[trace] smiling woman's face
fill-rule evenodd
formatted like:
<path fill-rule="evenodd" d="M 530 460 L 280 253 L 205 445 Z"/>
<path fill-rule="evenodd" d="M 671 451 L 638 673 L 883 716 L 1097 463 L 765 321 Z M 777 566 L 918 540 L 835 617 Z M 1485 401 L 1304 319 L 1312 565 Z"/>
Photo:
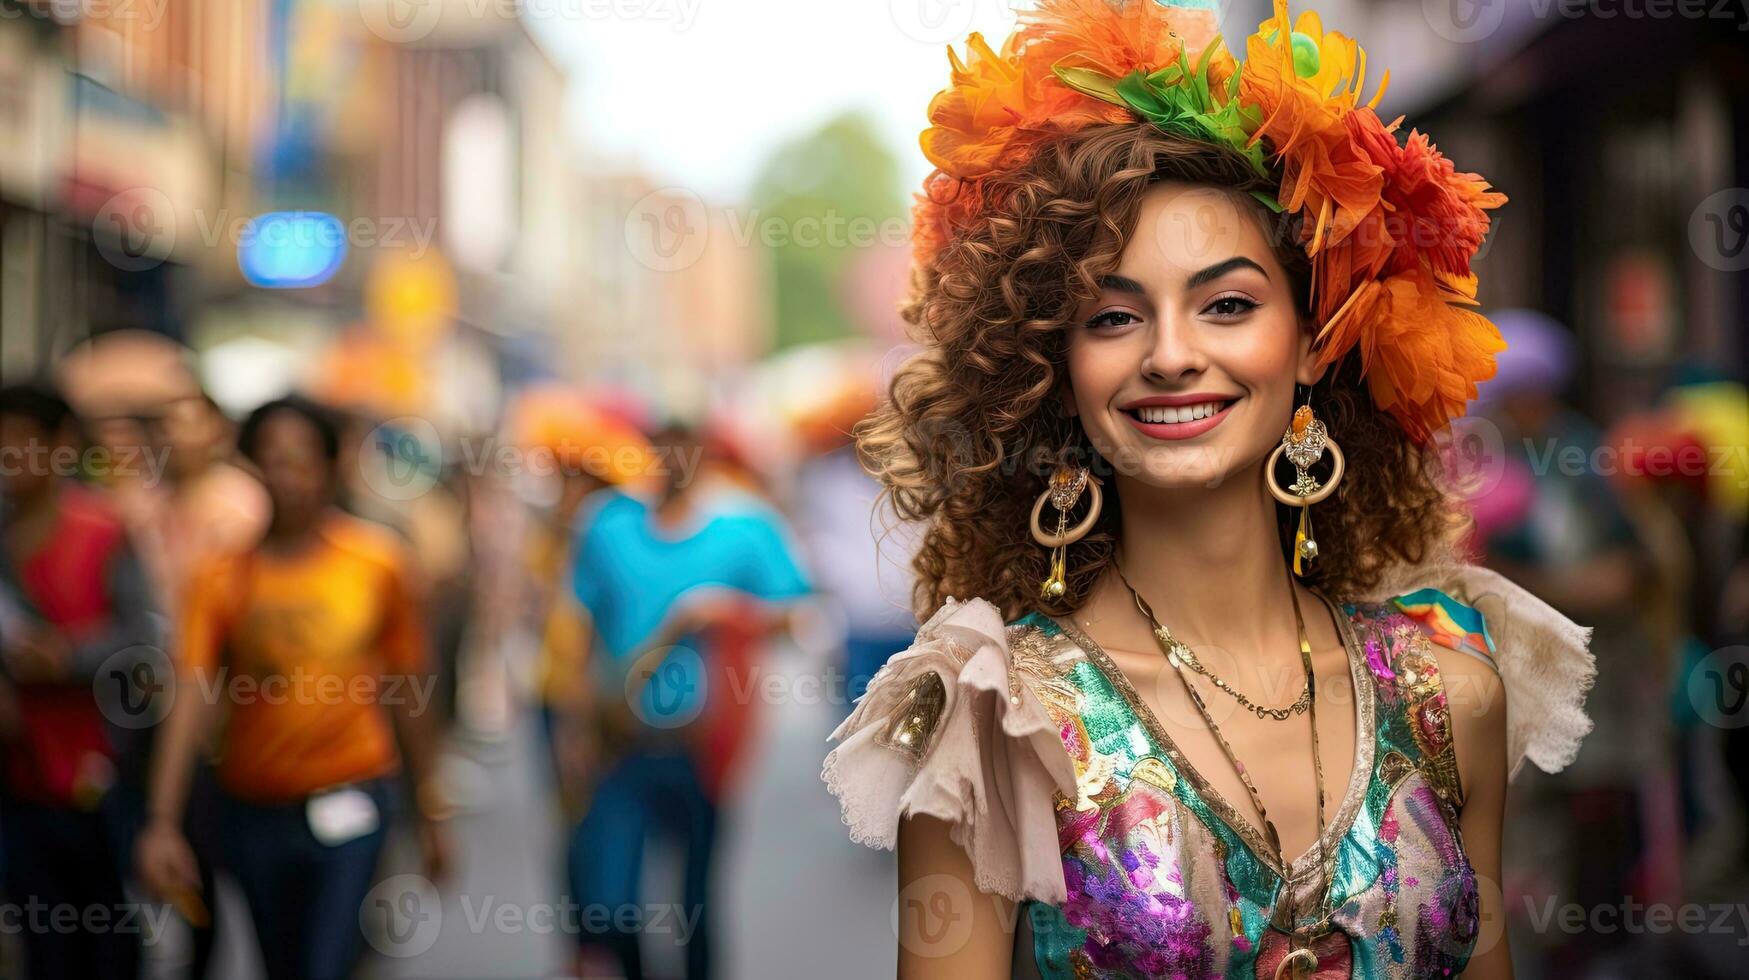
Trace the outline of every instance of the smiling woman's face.
<path fill-rule="evenodd" d="M 1100 295 L 1080 307 L 1067 348 L 1070 407 L 1094 445 L 1121 475 L 1158 487 L 1214 486 L 1272 451 L 1291 417 L 1295 384 L 1313 384 L 1322 372 L 1312 368 L 1309 331 L 1302 329 L 1288 276 L 1269 246 L 1263 225 L 1248 204 L 1219 189 L 1162 182 L 1144 196 L 1135 232 L 1125 244 L 1117 270 L 1102 279 Z"/>

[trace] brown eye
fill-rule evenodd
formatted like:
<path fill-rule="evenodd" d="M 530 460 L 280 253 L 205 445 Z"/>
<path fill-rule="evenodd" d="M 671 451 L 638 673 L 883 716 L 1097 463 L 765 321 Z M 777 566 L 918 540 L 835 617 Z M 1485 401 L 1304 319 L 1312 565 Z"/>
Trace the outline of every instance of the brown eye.
<path fill-rule="evenodd" d="M 1086 325 L 1091 328 L 1128 325 L 1137 319 L 1134 315 L 1125 311 L 1114 310 L 1101 313 L 1090 319 Z"/>
<path fill-rule="evenodd" d="M 1240 316 L 1258 307 L 1260 304 L 1240 296 L 1228 296 L 1218 298 L 1209 304 L 1205 311 L 1222 318 L 1230 318 Z"/>

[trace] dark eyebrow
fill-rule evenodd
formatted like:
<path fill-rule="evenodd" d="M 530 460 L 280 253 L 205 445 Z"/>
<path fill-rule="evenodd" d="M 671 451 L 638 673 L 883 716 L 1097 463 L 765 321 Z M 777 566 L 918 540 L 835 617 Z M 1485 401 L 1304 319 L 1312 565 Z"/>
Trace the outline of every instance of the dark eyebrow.
<path fill-rule="evenodd" d="M 1268 273 L 1256 262 L 1246 256 L 1236 256 L 1200 270 L 1189 277 L 1186 288 L 1194 289 L 1237 269 L 1248 268 L 1254 269 L 1268 280 Z"/>
<path fill-rule="evenodd" d="M 1140 295 L 1145 295 L 1146 291 L 1140 283 L 1133 279 L 1113 274 L 1109 274 L 1099 277 L 1097 284 L 1101 289 Z"/>
<path fill-rule="evenodd" d="M 1268 279 L 1268 273 L 1256 261 L 1244 256 L 1236 256 L 1198 271 L 1189 277 L 1186 288 L 1193 289 L 1243 267 L 1253 269 Z M 1131 278 L 1113 274 L 1100 276 L 1097 282 L 1100 289 L 1139 295 L 1146 295 L 1146 290 L 1142 284 Z"/>

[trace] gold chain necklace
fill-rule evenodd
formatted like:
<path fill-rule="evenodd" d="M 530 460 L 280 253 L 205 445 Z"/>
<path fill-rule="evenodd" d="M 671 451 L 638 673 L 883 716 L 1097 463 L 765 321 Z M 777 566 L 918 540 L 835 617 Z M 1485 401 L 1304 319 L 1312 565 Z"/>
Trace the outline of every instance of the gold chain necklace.
<path fill-rule="evenodd" d="M 1164 646 L 1169 661 L 1176 668 L 1182 665 L 1208 678 L 1217 688 L 1235 699 L 1239 705 L 1257 715 L 1258 719 L 1282 721 L 1308 711 L 1312 698 L 1312 686 L 1309 681 L 1303 684 L 1301 692 L 1295 701 L 1286 707 L 1272 708 L 1256 704 L 1241 692 L 1203 665 L 1190 648 L 1174 637 L 1166 627 L 1157 622 L 1149 609 L 1147 614 L 1153 624 L 1157 638 Z M 1133 595 L 1139 596 L 1119 569 L 1118 574 Z"/>
<path fill-rule="evenodd" d="M 1216 688 L 1233 697 L 1240 706 L 1256 714 L 1260 719 L 1281 721 L 1308 711 L 1311 703 L 1311 684 L 1304 684 L 1296 701 L 1286 707 L 1272 708 L 1253 703 L 1247 696 L 1233 687 L 1200 663 L 1190 648 L 1174 638 L 1164 626 L 1159 626 L 1172 652 L 1168 654 L 1169 658 L 1175 656 L 1193 671 L 1209 678 Z"/>
<path fill-rule="evenodd" d="M 1294 916 L 1294 930 L 1290 937 L 1291 949 L 1277 964 L 1275 978 L 1309 975 L 1317 970 L 1319 959 L 1312 949 L 1313 941 L 1328 931 L 1333 875 L 1326 859 L 1324 810 L 1325 793 L 1315 709 L 1315 677 L 1311 661 L 1310 645 L 1294 583 L 1289 581 L 1302 664 L 1310 700 L 1308 704 L 1317 801 L 1319 871 L 1322 878 L 1318 920 L 1302 929 Z M 1184 672 L 1185 660 L 1177 651 L 1185 649 L 1159 621 L 1148 604 L 1118 567 L 1118 575 L 1130 592 L 1138 608 L 1151 624 L 1156 640 L 1215 739 L 1235 769 L 1261 818 L 1267 839 L 1283 877 L 1281 892 L 1291 903 L 1292 892 L 1288 866 L 1278 833 L 1246 768 L 1239 760 L 1215 722 L 1202 697 Z"/>

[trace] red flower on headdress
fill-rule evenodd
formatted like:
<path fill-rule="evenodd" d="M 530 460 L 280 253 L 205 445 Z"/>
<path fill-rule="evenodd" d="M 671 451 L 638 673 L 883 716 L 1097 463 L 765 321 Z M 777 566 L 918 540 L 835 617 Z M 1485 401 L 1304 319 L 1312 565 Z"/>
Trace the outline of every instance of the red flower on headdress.
<path fill-rule="evenodd" d="M 1365 216 L 1352 236 L 1355 255 L 1352 264 L 1355 274 L 1364 278 L 1410 271 L 1425 261 L 1437 272 L 1466 277 L 1470 272 L 1470 259 L 1482 243 L 1490 223 L 1485 210 L 1505 204 L 1506 195 L 1490 191 L 1488 182 L 1476 173 L 1457 173 L 1453 164 L 1420 131 L 1412 131 L 1401 146 L 1394 135 L 1402 117 L 1385 126 L 1370 108 L 1362 108 L 1348 117 L 1348 127 L 1357 145 L 1382 169 L 1383 181 L 1380 206 Z"/>
<path fill-rule="evenodd" d="M 1493 354 L 1504 347 L 1498 331 L 1485 317 L 1460 307 L 1475 305 L 1475 280 L 1469 263 L 1490 226 L 1486 210 L 1506 202 L 1505 195 L 1491 191 L 1480 175 L 1459 172 L 1421 133 L 1412 131 L 1404 145 L 1394 136 L 1401 118 L 1385 126 L 1370 107 L 1361 107 L 1344 120 L 1356 147 L 1380 168 L 1383 182 L 1379 199 L 1344 238 L 1313 259 L 1317 313 L 1325 321 L 1319 337 L 1321 363 L 1329 363 L 1358 346 L 1374 402 L 1393 413 L 1418 442 L 1463 413 L 1479 382 L 1494 374 Z"/>

